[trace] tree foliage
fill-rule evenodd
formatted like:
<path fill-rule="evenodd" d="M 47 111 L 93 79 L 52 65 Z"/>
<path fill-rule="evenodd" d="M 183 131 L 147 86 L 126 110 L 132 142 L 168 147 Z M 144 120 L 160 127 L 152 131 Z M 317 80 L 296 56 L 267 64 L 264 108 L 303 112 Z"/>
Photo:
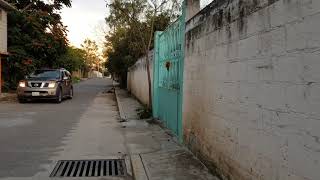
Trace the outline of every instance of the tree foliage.
<path fill-rule="evenodd" d="M 100 60 L 98 55 L 98 51 L 99 49 L 97 43 L 93 40 L 89 39 L 85 39 L 81 46 L 85 53 L 85 62 L 89 69 L 94 69 L 99 70 L 98 67 L 99 63 L 100 65 Z"/>
<path fill-rule="evenodd" d="M 86 69 L 87 64 L 86 63 L 86 52 L 82 49 L 77 48 L 73 47 L 68 47 L 66 53 L 59 57 L 55 62 L 54 66 L 55 68 L 59 68 L 62 67 L 67 69 L 72 72 L 80 69 L 82 70 Z"/>
<path fill-rule="evenodd" d="M 112 0 L 108 5 L 110 13 L 106 20 L 107 25 L 110 27 L 111 31 L 106 36 L 106 44 L 105 42 L 106 49 L 104 54 L 107 59 L 106 66 L 112 75 L 119 78 L 121 87 L 125 87 L 126 83 L 127 71 L 129 67 L 133 65 L 139 57 L 146 55 L 153 46 L 153 36 L 155 31 L 161 31 L 165 29 L 176 14 L 172 13 L 172 9 L 168 8 L 155 9 L 151 7 L 146 0 Z M 162 0 L 163 4 L 171 3 L 174 1 Z"/>
<path fill-rule="evenodd" d="M 4 62 L 5 72 L 11 74 L 4 76 L 8 86 L 15 87 L 16 82 L 33 69 L 43 67 L 53 67 L 61 54 L 67 53 L 68 42 L 66 35 L 66 27 L 62 24 L 59 12 L 63 6 L 71 6 L 71 0 L 52 0 L 47 3 L 40 0 L 8 0 L 8 2 L 15 6 L 19 10 L 8 12 L 8 50 L 10 54 L 6 61 Z"/>

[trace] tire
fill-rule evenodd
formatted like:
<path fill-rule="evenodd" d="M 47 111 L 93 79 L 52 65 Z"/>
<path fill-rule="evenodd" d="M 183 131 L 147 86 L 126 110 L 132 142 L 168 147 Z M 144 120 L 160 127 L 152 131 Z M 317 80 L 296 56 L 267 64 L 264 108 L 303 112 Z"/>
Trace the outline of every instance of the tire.
<path fill-rule="evenodd" d="M 60 87 L 58 91 L 57 93 L 58 93 L 55 101 L 58 105 L 59 104 L 61 103 L 63 98 L 62 94 L 62 90 Z"/>
<path fill-rule="evenodd" d="M 67 98 L 72 99 L 74 95 L 73 88 L 71 88 L 69 92 L 69 97 Z"/>

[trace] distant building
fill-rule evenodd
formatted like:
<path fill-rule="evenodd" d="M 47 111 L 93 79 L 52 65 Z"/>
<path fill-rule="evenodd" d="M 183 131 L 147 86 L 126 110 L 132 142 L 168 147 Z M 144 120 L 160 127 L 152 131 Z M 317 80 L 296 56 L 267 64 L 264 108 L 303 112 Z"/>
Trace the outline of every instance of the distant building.
<path fill-rule="evenodd" d="M 7 11 L 12 10 L 15 8 L 4 0 L 0 0 L 0 92 L 1 93 L 2 82 L 2 78 L 1 74 L 2 74 L 1 68 L 2 70 L 2 65 L 1 58 L 5 57 L 8 54 L 7 49 Z"/>

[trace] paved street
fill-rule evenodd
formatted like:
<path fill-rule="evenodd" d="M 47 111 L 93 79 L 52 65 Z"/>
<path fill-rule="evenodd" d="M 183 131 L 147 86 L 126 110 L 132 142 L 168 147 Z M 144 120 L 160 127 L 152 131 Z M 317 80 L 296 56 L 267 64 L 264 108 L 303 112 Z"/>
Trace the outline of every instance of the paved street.
<path fill-rule="evenodd" d="M 41 102 L 24 104 L 12 103 L 0 103 L 0 180 L 55 180 L 61 177 L 49 178 L 50 174 L 59 160 L 88 160 L 111 159 L 123 159 L 127 176 L 117 177 L 97 177 L 88 179 L 107 180 L 132 180 L 133 178 L 141 180 L 147 179 L 152 180 L 165 179 L 188 180 L 217 180 L 217 178 L 211 175 L 201 162 L 182 146 L 165 130 L 156 124 L 137 119 L 136 109 L 141 108 L 141 104 L 123 90 L 116 88 L 117 96 L 113 93 L 105 93 L 113 87 L 110 79 L 92 79 L 75 85 L 75 96 L 73 100 L 67 100 L 60 104 Z M 77 178 L 67 178 L 70 179 L 87 179 L 83 177 Z M 86 171 L 91 171 L 89 166 Z"/>
<path fill-rule="evenodd" d="M 31 177 L 40 172 L 45 171 L 44 165 L 52 163 L 52 158 L 58 155 L 64 148 L 65 144 L 64 142 L 69 133 L 75 129 L 80 120 L 81 116 L 85 113 L 89 106 L 94 100 L 98 93 L 111 88 L 112 82 L 108 79 L 92 79 L 75 85 L 75 96 L 73 100 L 65 100 L 62 104 L 58 104 L 43 102 L 23 104 L 13 103 L 0 104 L 0 178 L 13 177 Z"/>

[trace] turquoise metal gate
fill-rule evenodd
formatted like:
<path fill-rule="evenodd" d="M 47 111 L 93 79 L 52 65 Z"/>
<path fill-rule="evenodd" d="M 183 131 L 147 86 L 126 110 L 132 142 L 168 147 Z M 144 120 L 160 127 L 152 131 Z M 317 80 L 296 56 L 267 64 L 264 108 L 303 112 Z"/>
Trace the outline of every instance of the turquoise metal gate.
<path fill-rule="evenodd" d="M 166 126 L 170 129 L 182 140 L 182 92 L 183 72 L 184 50 L 185 24 L 185 18 L 184 7 L 183 10 L 182 16 L 180 16 L 178 20 L 169 26 L 165 31 L 161 32 L 157 32 L 155 38 L 154 65 L 153 69 L 154 73 L 153 90 L 153 116 L 163 121 Z"/>

